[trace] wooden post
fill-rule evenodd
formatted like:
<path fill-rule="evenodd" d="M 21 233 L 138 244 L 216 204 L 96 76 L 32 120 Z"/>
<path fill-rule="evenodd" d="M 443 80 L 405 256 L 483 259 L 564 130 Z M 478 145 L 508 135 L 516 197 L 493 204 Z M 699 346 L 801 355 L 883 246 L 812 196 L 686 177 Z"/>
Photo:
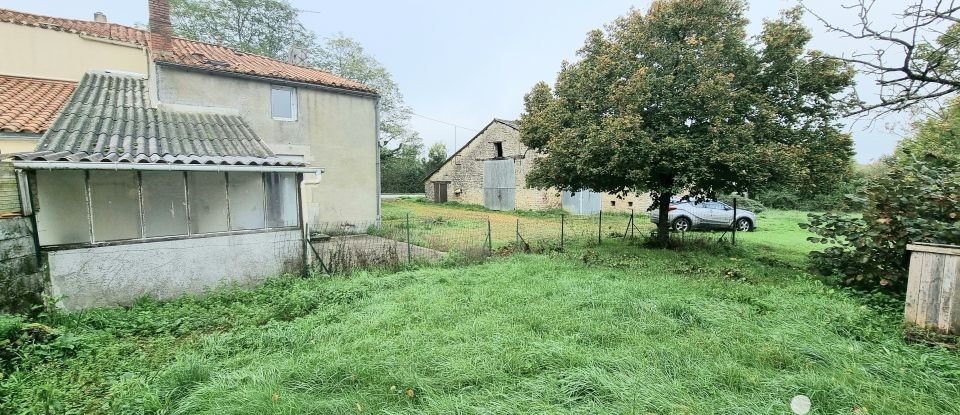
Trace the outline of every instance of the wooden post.
<path fill-rule="evenodd" d="M 598 226 L 598 245 L 602 243 L 602 237 L 601 239 L 602 231 L 602 209 L 599 213 Z"/>
<path fill-rule="evenodd" d="M 960 282 L 960 246 L 920 243 L 906 245 L 911 254 L 904 315 L 906 322 L 947 334 L 960 334 Z"/>

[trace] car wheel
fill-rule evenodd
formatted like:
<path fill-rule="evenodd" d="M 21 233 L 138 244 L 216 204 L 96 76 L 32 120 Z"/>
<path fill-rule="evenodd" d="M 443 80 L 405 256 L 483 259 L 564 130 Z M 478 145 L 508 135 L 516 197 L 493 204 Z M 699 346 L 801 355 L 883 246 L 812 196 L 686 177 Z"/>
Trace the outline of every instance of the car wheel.
<path fill-rule="evenodd" d="M 753 230 L 753 226 L 751 221 L 747 218 L 741 218 L 736 222 L 736 227 L 737 231 L 748 232 Z"/>
<path fill-rule="evenodd" d="M 672 228 L 676 231 L 680 232 L 684 232 L 688 231 L 692 229 L 692 224 L 689 218 L 684 217 L 680 217 L 675 219 L 672 224 Z"/>

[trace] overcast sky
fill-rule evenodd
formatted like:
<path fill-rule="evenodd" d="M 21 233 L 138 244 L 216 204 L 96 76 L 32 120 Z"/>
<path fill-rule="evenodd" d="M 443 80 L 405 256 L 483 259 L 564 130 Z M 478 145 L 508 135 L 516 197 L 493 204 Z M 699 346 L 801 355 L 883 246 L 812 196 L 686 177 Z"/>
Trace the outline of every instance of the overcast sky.
<path fill-rule="evenodd" d="M 300 17 L 307 27 L 322 36 L 341 32 L 360 41 L 364 47 L 387 67 L 399 84 L 407 103 L 417 113 L 411 124 L 421 135 L 428 146 L 437 141 L 447 144 L 448 152 L 463 144 L 494 117 L 513 119 L 522 111 L 522 96 L 537 82 L 543 80 L 552 84 L 563 60 L 573 60 L 588 31 L 599 27 L 628 12 L 632 6 L 645 11 L 651 1 L 600 0 L 582 1 L 530 0 L 520 1 L 491 0 L 468 2 L 441 0 L 397 1 L 354 0 L 345 2 L 290 1 L 296 8 L 320 13 L 303 12 Z M 0 0 L 0 6 L 33 13 L 90 20 L 96 11 L 103 11 L 110 21 L 129 25 L 147 22 L 147 0 Z M 889 127 L 906 124 L 904 115 L 883 119 L 869 127 L 862 122 L 849 127 L 855 139 L 858 162 L 866 162 L 891 152 L 899 138 Z M 827 33 L 811 15 L 806 22 L 815 34 L 810 46 L 836 54 L 865 49 L 863 45 L 834 33 Z M 776 17 L 779 10 L 796 5 L 795 0 L 751 0 L 749 13 L 751 35 L 758 33 L 763 19 Z M 809 5 L 831 21 L 851 25 L 857 16 L 841 8 L 836 0 L 807 0 Z M 880 0 L 881 6 L 877 11 L 878 20 L 890 22 L 890 12 L 900 7 L 902 0 Z M 861 97 L 876 96 L 876 90 L 868 79 L 859 79 Z M 428 118 L 468 128 L 455 128 Z"/>

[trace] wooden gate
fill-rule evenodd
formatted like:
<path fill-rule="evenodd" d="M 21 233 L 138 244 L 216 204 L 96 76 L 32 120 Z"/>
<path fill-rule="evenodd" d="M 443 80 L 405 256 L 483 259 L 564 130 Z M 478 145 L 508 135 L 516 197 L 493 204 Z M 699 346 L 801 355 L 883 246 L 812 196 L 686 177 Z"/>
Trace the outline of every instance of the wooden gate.
<path fill-rule="evenodd" d="M 516 184 L 514 166 L 514 162 L 511 158 L 506 160 L 490 160 L 484 161 L 484 206 L 489 209 L 494 210 L 511 210 L 515 209 L 515 202 Z"/>

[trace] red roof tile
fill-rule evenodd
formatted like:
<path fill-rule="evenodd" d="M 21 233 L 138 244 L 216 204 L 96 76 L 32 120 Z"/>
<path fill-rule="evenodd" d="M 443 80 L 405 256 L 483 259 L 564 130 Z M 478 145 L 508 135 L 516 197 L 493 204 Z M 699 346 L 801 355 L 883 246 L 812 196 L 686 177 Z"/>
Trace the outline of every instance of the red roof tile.
<path fill-rule="evenodd" d="M 15 132 L 40 134 L 47 130 L 56 118 L 59 113 L 76 87 L 77 83 L 33 78 L 28 78 L 0 75 L 0 132 Z"/>
<path fill-rule="evenodd" d="M 267 57 L 240 51 L 227 47 L 174 36 L 172 44 L 173 54 L 154 58 L 158 61 L 207 69 L 213 71 L 227 72 L 259 76 L 308 83 L 357 91 L 375 93 L 374 89 L 363 84 L 317 69 L 295 65 Z M 42 16 L 5 9 L 0 9 L 0 22 L 4 22 L 80 34 L 149 47 L 149 32 L 124 25 Z"/>

